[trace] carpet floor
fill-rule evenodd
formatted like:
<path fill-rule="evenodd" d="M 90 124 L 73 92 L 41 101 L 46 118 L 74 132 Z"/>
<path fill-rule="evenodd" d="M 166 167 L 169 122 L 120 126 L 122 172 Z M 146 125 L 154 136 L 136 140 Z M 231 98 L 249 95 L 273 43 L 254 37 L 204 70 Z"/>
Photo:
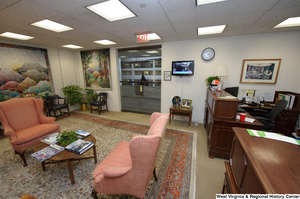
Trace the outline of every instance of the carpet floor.
<path fill-rule="evenodd" d="M 23 167 L 21 158 L 17 155 L 15 155 L 8 138 L 0 139 L 0 144 L 2 149 L 0 152 L 0 199 L 18 199 L 27 193 L 40 199 L 59 198 L 77 199 L 80 198 L 84 199 L 89 198 L 93 187 L 93 183 L 92 174 L 96 166 L 93 159 L 89 159 L 72 162 L 72 166 L 75 180 L 75 184 L 71 184 L 66 162 L 54 164 L 46 165 L 46 171 L 43 171 L 40 162 L 30 157 L 33 152 L 33 148 L 28 149 L 25 155 L 28 165 L 27 167 Z M 156 165 L 156 170 L 158 178 L 157 183 L 152 176 L 146 193 L 145 198 L 149 199 L 164 198 L 194 198 L 194 185 L 195 165 L 194 155 L 196 146 L 195 141 L 196 134 L 193 132 L 167 129 L 165 135 Z M 62 117 L 56 122 L 61 125 L 61 131 L 80 130 L 84 130 L 92 133 L 96 140 L 96 144 L 98 163 L 102 161 L 115 146 L 121 141 L 130 141 L 132 135 L 137 134 L 144 135 L 149 131 L 149 126 L 108 119 L 88 114 L 72 113 L 70 117 Z M 123 195 L 118 195 L 98 194 L 98 198 L 134 198 L 134 197 Z M 89 150 L 83 156 L 91 156 L 93 150 Z"/>

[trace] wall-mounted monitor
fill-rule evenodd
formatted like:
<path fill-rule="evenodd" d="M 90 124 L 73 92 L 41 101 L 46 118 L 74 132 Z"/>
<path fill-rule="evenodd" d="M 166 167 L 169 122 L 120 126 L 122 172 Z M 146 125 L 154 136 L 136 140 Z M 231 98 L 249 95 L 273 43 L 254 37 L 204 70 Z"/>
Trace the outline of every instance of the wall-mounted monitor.
<path fill-rule="evenodd" d="M 194 61 L 172 61 L 172 75 L 187 76 L 194 75 Z"/>

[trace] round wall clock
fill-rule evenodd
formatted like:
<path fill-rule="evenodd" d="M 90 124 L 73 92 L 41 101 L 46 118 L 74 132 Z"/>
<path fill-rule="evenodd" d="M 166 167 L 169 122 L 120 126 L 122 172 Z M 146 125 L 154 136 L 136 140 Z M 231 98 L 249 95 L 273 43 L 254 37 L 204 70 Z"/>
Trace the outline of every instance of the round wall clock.
<path fill-rule="evenodd" d="M 215 55 L 215 52 L 213 48 L 207 47 L 209 48 L 205 48 L 202 52 L 202 59 L 206 61 L 209 61 L 213 59 Z"/>

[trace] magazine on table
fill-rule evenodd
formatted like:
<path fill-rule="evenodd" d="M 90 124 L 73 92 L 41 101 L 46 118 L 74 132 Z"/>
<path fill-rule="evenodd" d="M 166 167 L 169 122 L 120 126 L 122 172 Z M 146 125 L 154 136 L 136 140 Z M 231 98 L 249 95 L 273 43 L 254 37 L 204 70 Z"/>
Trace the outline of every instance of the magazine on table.
<path fill-rule="evenodd" d="M 77 133 L 79 135 L 83 137 L 86 137 L 92 134 L 90 132 L 82 131 L 84 130 L 79 130 L 74 133 Z"/>
<path fill-rule="evenodd" d="M 94 145 L 94 143 L 90 141 L 79 139 L 65 147 L 66 150 L 79 154 L 81 154 L 90 148 Z"/>
<path fill-rule="evenodd" d="M 30 155 L 32 157 L 38 160 L 38 161 L 42 162 L 50 158 L 55 155 L 64 150 L 64 147 L 54 144 L 52 144 L 48 146 Z"/>
<path fill-rule="evenodd" d="M 53 133 L 49 135 L 42 138 L 41 139 L 40 141 L 44 143 L 49 144 L 49 145 L 54 144 L 58 142 L 57 136 L 60 134 L 56 132 L 57 133 Z"/>

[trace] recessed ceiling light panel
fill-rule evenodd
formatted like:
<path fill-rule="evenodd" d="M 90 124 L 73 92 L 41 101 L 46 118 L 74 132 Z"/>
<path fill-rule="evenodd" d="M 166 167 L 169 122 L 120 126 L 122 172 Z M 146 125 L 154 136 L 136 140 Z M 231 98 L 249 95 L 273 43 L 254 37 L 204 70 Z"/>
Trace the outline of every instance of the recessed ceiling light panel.
<path fill-rule="evenodd" d="M 116 0 L 110 0 L 103 2 L 93 5 L 86 7 L 90 10 L 101 16 L 106 19 L 110 21 L 115 21 L 128 18 L 135 17 L 136 17 L 136 15 L 130 11 L 127 7 L 123 5 L 120 1 Z"/>
<path fill-rule="evenodd" d="M 289 27 L 300 26 L 300 17 L 291 17 L 293 18 L 289 18 L 279 24 L 274 27 L 275 28 L 280 28 Z"/>
<path fill-rule="evenodd" d="M 224 1 L 228 1 L 226 0 L 197 0 L 197 5 L 201 5 L 213 3 Z"/>
<path fill-rule="evenodd" d="M 144 51 L 147 53 L 151 53 L 149 54 L 154 53 L 159 53 L 159 52 L 155 50 L 150 50 L 152 51 Z"/>
<path fill-rule="evenodd" d="M 0 36 L 10 38 L 22 40 L 27 40 L 35 38 L 33 37 L 24 35 L 15 33 L 7 32 L 0 34 Z"/>
<path fill-rule="evenodd" d="M 83 47 L 71 44 L 67 44 L 69 45 L 63 45 L 62 47 L 70 48 L 75 49 L 83 48 Z"/>
<path fill-rule="evenodd" d="M 40 21 L 39 21 L 31 24 L 31 25 L 42 28 L 53 31 L 58 32 L 62 32 L 70 30 L 73 30 L 73 28 L 57 23 L 47 19 L 44 20 Z"/>
<path fill-rule="evenodd" d="M 110 45 L 117 44 L 115 42 L 108 40 L 98 40 L 93 42 L 96 43 L 103 45 Z"/>
<path fill-rule="evenodd" d="M 220 25 L 218 26 L 214 26 L 206 27 L 198 28 L 198 35 L 202 35 L 215 34 L 219 34 L 223 32 L 226 26 L 227 25 Z"/>

